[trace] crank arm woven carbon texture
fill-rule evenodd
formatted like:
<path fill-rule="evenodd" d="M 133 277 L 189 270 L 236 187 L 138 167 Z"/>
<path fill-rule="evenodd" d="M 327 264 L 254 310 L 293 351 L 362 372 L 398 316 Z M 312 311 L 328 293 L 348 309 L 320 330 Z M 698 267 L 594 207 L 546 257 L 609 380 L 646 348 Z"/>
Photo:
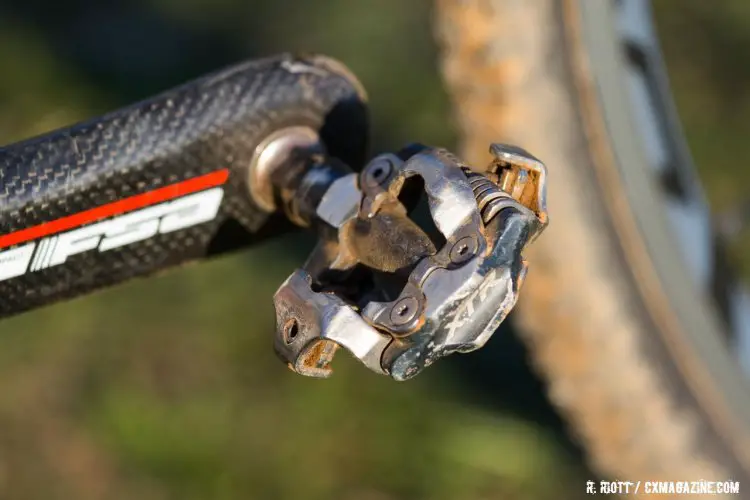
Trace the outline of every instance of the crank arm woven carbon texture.
<path fill-rule="evenodd" d="M 294 128 L 309 132 L 312 141 L 320 140 L 329 154 L 356 168 L 365 161 L 367 125 L 363 90 L 341 64 L 321 56 L 299 57 L 286 55 L 233 66 L 112 114 L 0 149 L 0 318 L 139 276 L 149 275 L 164 268 L 244 246 L 289 227 L 283 218 L 270 221 L 273 205 L 262 207 L 250 196 L 254 181 L 249 169 L 260 143 L 279 130 Z"/>

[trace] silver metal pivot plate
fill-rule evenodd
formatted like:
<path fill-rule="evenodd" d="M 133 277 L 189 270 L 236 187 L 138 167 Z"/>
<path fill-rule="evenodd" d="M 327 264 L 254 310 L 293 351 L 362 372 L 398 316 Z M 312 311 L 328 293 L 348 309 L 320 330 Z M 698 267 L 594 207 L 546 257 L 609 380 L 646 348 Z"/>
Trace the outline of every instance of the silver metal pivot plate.
<path fill-rule="evenodd" d="M 360 174 L 352 173 L 335 179 L 316 203 L 312 225 L 321 239 L 307 262 L 283 283 L 274 297 L 277 320 L 275 350 L 293 371 L 307 376 L 329 377 L 334 354 L 340 347 L 349 351 L 370 369 L 398 380 L 410 379 L 436 360 L 454 352 L 468 352 L 482 347 L 514 306 L 528 266 L 522 255 L 523 248 L 541 233 L 547 223 L 545 196 L 546 169 L 542 163 L 520 148 L 494 144 L 490 148 L 494 160 L 484 171 L 476 172 L 445 150 L 425 147 L 411 148 L 408 154 L 384 154 L 373 159 Z"/>

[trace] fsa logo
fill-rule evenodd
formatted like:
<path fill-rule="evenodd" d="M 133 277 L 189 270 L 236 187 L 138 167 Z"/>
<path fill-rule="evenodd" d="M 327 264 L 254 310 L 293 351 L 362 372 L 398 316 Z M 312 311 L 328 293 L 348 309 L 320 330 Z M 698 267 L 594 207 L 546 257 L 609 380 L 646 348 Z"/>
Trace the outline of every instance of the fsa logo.
<path fill-rule="evenodd" d="M 63 264 L 71 256 L 94 250 L 103 252 L 145 240 L 158 234 L 165 234 L 213 220 L 218 213 L 224 194 L 222 187 L 215 187 L 155 205 L 151 203 L 178 196 L 189 190 L 217 183 L 220 178 L 204 176 L 195 179 L 123 200 L 54 222 L 48 225 L 63 227 L 87 222 L 81 215 L 106 215 L 107 211 L 117 210 L 121 211 L 138 206 L 151 205 L 82 227 L 52 235 L 0 252 L 0 281 Z M 46 229 L 44 224 L 24 231 L 39 233 Z M 196 179 L 213 182 L 195 183 Z M 10 237 L 18 233 L 12 233 L 3 238 Z M 221 183 L 227 179 L 225 174 Z"/>

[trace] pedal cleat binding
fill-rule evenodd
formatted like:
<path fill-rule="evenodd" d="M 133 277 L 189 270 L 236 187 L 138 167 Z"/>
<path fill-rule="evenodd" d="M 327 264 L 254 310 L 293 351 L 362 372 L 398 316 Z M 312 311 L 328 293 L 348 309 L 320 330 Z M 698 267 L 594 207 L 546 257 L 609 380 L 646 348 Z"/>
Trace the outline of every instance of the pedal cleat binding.
<path fill-rule="evenodd" d="M 330 181 L 322 197 L 316 198 L 314 212 L 307 217 L 321 238 L 306 263 L 284 282 L 274 296 L 277 325 L 274 349 L 293 371 L 305 375 L 324 378 L 331 374 L 330 364 L 337 349 L 342 346 L 373 371 L 401 380 L 409 379 L 440 358 L 455 352 L 470 352 L 483 346 L 514 306 L 528 267 L 521 251 L 544 230 L 548 222 L 545 191 L 546 169 L 541 162 L 522 149 L 493 143 L 491 150 L 494 160 L 482 173 L 474 171 L 446 150 L 421 146 L 374 158 L 360 174 L 350 173 Z M 420 199 L 425 200 L 434 231 L 419 225 L 416 221 Z"/>

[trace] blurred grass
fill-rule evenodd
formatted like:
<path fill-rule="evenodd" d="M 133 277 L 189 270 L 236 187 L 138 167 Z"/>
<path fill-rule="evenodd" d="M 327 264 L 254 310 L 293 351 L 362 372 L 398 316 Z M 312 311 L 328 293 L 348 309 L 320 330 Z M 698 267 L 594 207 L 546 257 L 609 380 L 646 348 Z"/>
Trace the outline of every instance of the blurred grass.
<path fill-rule="evenodd" d="M 750 68 L 745 62 L 750 58 L 750 3 L 740 0 L 726 0 L 720 3 L 697 0 L 655 0 L 653 4 L 675 100 L 690 148 L 713 210 L 719 212 L 730 209 L 750 199 L 750 168 L 747 164 L 750 153 Z M 750 280 L 750 235 L 747 231 L 731 248 L 733 261 L 739 265 L 746 280 Z"/>
<path fill-rule="evenodd" d="M 273 357 L 271 349 L 272 311 L 268 299 L 295 261 L 278 256 L 292 239 L 252 252 L 251 256 L 236 256 L 172 273 L 157 280 L 135 282 L 86 298 L 7 321 L 3 326 L 6 349 L 0 356 L 0 465 L 0 490 L 5 498 L 148 498 L 217 499 L 246 497 L 257 498 L 578 498 L 559 491 L 576 492 L 585 479 L 576 461 L 551 432 L 532 422 L 478 408 L 462 401 L 459 381 L 447 370 L 436 367 L 407 385 L 374 376 L 346 357 L 337 360 L 336 375 L 328 381 L 312 381 L 292 375 Z M 262 270 L 248 263 L 263 262 Z"/>

